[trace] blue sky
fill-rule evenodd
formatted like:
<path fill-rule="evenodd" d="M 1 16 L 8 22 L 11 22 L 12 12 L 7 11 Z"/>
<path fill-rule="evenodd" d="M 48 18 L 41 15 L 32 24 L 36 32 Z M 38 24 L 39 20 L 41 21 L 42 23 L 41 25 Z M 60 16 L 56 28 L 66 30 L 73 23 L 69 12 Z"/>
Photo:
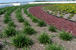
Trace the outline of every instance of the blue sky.
<path fill-rule="evenodd" d="M 12 2 L 17 2 L 28 1 L 35 1 L 33 0 L 0 0 L 0 3 Z"/>

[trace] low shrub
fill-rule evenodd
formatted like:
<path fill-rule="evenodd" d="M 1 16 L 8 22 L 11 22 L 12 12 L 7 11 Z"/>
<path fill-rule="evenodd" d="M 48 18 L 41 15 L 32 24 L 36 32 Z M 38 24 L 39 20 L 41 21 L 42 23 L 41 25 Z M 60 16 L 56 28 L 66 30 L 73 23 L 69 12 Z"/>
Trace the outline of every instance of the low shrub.
<path fill-rule="evenodd" d="M 23 50 L 30 50 L 28 48 L 24 47 Z"/>
<path fill-rule="evenodd" d="M 2 50 L 3 46 L 4 45 L 0 44 L 0 50 Z"/>
<path fill-rule="evenodd" d="M 54 14 L 57 15 L 57 13 Z"/>
<path fill-rule="evenodd" d="M 53 12 L 49 13 L 52 14 L 53 14 Z"/>
<path fill-rule="evenodd" d="M 55 13 L 58 13 L 56 10 Z"/>
<path fill-rule="evenodd" d="M 46 24 L 44 21 L 40 20 L 38 22 L 38 26 L 42 27 L 47 25 Z"/>
<path fill-rule="evenodd" d="M 71 19 L 73 17 L 69 16 L 68 19 Z"/>
<path fill-rule="evenodd" d="M 4 37 L 1 31 L 0 33 L 0 39 L 2 39 Z"/>
<path fill-rule="evenodd" d="M 63 16 L 61 13 L 60 17 L 62 18 Z"/>
<path fill-rule="evenodd" d="M 48 29 L 49 27 L 49 31 L 56 32 L 56 28 L 53 26 L 49 26 Z"/>
<path fill-rule="evenodd" d="M 8 26 L 11 26 L 15 27 L 15 25 L 13 21 L 10 21 L 8 24 Z"/>
<path fill-rule="evenodd" d="M 73 15 L 75 14 L 72 14 L 68 16 L 72 17 L 75 16 Z"/>
<path fill-rule="evenodd" d="M 62 12 L 59 12 L 59 14 L 62 14 Z"/>
<path fill-rule="evenodd" d="M 67 10 L 65 13 L 66 14 L 68 14 Z"/>
<path fill-rule="evenodd" d="M 65 15 L 65 13 L 61 14 L 64 15 Z"/>
<path fill-rule="evenodd" d="M 24 24 L 24 26 L 31 26 L 28 21 L 26 21 L 22 24 Z"/>
<path fill-rule="evenodd" d="M 63 30 L 63 31 L 59 33 L 59 35 L 60 39 L 65 40 L 67 41 L 72 39 L 73 38 L 71 34 Z"/>
<path fill-rule="evenodd" d="M 39 20 L 35 17 L 33 17 L 32 19 L 32 23 L 33 22 L 37 23 L 38 21 Z"/>
<path fill-rule="evenodd" d="M 49 11 L 46 12 L 49 13 Z"/>
<path fill-rule="evenodd" d="M 26 34 L 27 34 L 31 35 L 36 33 L 36 32 L 31 26 L 27 26 L 23 28 L 25 29 L 22 31 Z"/>
<path fill-rule="evenodd" d="M 3 22 L 5 23 L 9 23 L 11 20 L 11 18 L 6 16 L 6 18 L 5 16 Z"/>
<path fill-rule="evenodd" d="M 51 43 L 52 42 L 50 38 L 47 34 L 46 32 L 43 32 L 39 37 L 38 39 L 40 43 L 46 44 L 47 43 Z"/>
<path fill-rule="evenodd" d="M 8 27 L 8 28 L 4 30 L 3 35 L 9 37 L 7 36 L 12 36 L 16 34 L 16 31 L 14 27 Z"/>
<path fill-rule="evenodd" d="M 20 22 L 24 22 L 24 19 L 21 17 L 17 17 L 18 21 Z"/>
<path fill-rule="evenodd" d="M 33 44 L 32 40 L 31 40 L 25 36 L 20 34 L 18 34 L 12 38 L 12 44 L 16 47 L 20 47 L 20 48 L 25 46 L 26 47 Z"/>
<path fill-rule="evenodd" d="M 64 50 L 64 48 L 57 44 L 48 44 L 45 48 L 45 50 Z"/>
<path fill-rule="evenodd" d="M 28 12 L 27 15 L 29 17 L 33 16 Z"/>

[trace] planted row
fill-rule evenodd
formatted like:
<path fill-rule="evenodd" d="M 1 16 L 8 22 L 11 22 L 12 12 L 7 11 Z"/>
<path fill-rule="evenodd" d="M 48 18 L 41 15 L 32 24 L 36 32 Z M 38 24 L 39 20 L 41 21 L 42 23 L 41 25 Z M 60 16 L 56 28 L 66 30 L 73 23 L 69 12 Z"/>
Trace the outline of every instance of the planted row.
<path fill-rule="evenodd" d="M 19 22 L 24 22 L 24 18 L 22 16 L 21 12 L 21 8 L 19 8 L 15 11 L 16 15 L 16 19 L 17 18 Z"/>
<path fill-rule="evenodd" d="M 30 12 L 27 11 L 29 11 L 28 8 L 33 6 L 37 6 L 36 5 L 32 5 L 32 6 L 29 5 L 24 8 L 24 13 L 27 14 L 28 18 L 29 16 L 32 21 L 32 22 L 39 23 L 37 25 L 41 27 L 46 26 L 46 24 L 43 20 L 39 20 L 38 18 L 33 16 Z"/>
<path fill-rule="evenodd" d="M 0 15 L 5 13 L 5 12 L 11 8 L 12 7 L 6 7 L 4 8 L 0 8 Z"/>
<path fill-rule="evenodd" d="M 7 11 L 6 11 L 3 21 L 5 23 L 9 23 L 11 21 L 11 17 L 10 16 L 12 12 L 13 11 L 18 7 L 12 7 Z"/>
<path fill-rule="evenodd" d="M 75 14 L 76 12 L 76 8 L 75 4 L 55 4 L 46 6 L 45 5 L 45 9 L 51 10 L 57 12 L 57 14 L 59 10 L 59 13 L 70 13 Z"/>
<path fill-rule="evenodd" d="M 7 25 L 5 29 L 4 28 L 2 35 L 3 33 L 3 37 L 12 37 L 11 40 L 12 44 L 16 47 L 21 48 L 22 47 L 26 47 L 33 44 L 33 41 L 26 36 L 25 34 L 30 34 L 34 33 L 33 30 L 30 25 L 29 22 L 25 21 L 27 22 L 24 22 L 24 27 L 26 27 L 28 28 L 24 29 L 23 33 L 22 31 L 19 31 L 15 30 L 15 26 L 14 22 L 10 21 Z M 28 25 L 29 27 L 27 27 Z M 24 33 L 24 31 L 25 31 L 25 32 Z"/>

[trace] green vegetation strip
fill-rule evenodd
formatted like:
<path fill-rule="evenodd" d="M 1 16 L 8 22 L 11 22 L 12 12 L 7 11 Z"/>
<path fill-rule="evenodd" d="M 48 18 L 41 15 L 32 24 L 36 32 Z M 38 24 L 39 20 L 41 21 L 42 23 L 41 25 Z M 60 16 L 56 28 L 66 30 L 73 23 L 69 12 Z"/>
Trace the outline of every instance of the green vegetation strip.
<path fill-rule="evenodd" d="M 51 5 L 45 6 L 45 10 L 50 10 L 54 12 L 58 13 L 58 10 L 60 14 L 63 13 L 70 13 L 75 14 L 76 12 L 76 4 L 55 4 Z"/>
<path fill-rule="evenodd" d="M 3 21 L 5 23 L 10 23 L 8 22 L 12 21 L 10 16 L 12 12 L 13 11 L 18 7 L 9 7 L 11 8 L 7 11 L 6 11 Z"/>
<path fill-rule="evenodd" d="M 21 8 L 20 7 L 15 11 L 16 15 L 16 19 L 17 18 L 19 22 L 24 22 L 24 18 L 22 16 L 21 12 Z"/>

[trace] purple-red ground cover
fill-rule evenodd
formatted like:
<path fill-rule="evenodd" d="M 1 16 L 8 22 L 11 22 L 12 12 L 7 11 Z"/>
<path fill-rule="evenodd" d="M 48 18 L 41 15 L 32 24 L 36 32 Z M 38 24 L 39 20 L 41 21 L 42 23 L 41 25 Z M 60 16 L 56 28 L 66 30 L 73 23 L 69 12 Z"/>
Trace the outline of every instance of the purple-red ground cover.
<path fill-rule="evenodd" d="M 76 22 L 74 22 L 61 18 L 59 18 L 55 16 L 51 15 L 47 13 L 43 10 L 41 8 L 44 6 L 34 6 L 36 7 L 31 7 L 29 10 L 30 13 L 34 16 L 40 19 L 45 21 L 48 25 L 52 25 L 53 24 L 56 28 L 60 30 L 64 29 L 65 31 L 72 32 L 72 35 L 76 35 Z"/>

